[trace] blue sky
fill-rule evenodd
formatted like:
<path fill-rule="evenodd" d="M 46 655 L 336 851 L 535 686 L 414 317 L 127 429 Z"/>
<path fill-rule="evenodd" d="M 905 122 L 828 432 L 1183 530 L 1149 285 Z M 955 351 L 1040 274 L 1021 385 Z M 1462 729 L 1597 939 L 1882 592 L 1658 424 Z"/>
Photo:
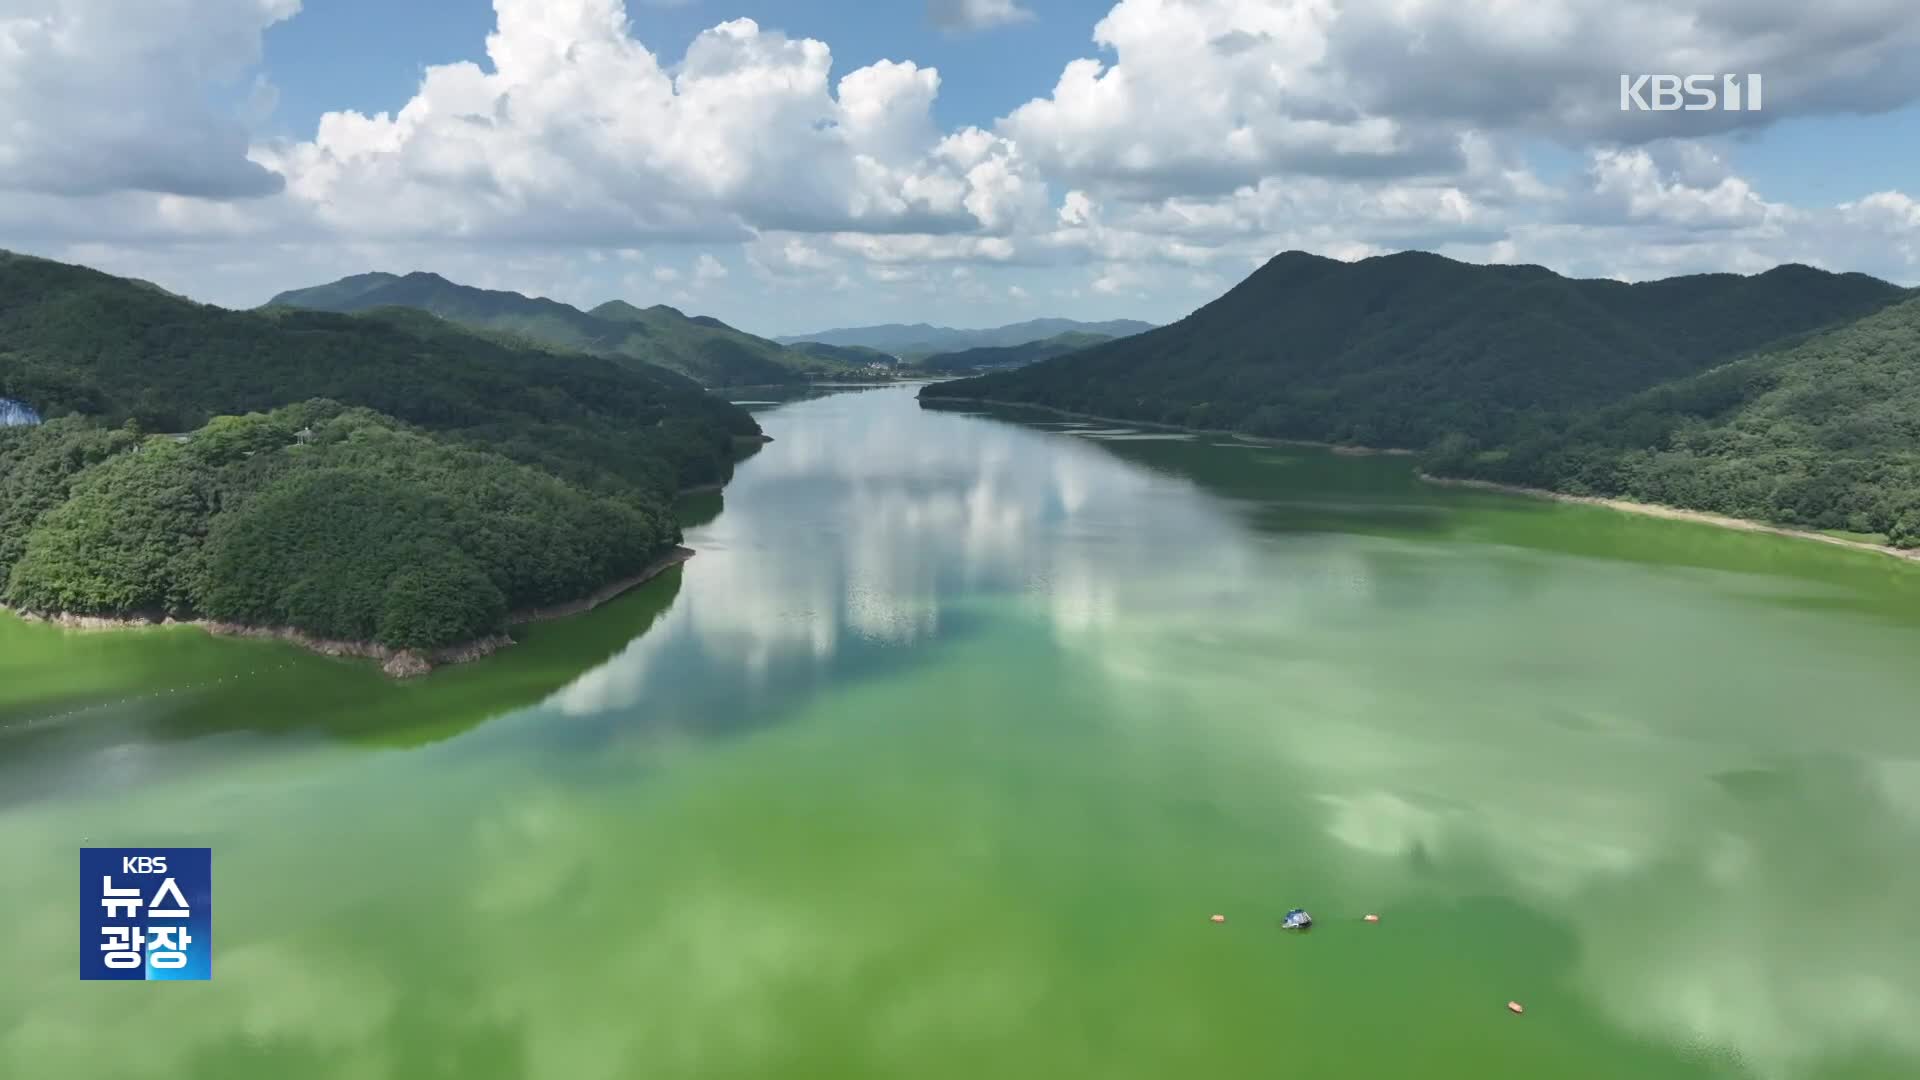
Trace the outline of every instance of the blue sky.
<path fill-rule="evenodd" d="M 1295 247 L 1345 259 L 1416 247 L 1475 262 L 1536 262 L 1569 274 L 1637 279 L 1802 262 L 1920 284 L 1920 10 L 1908 1 L 1557 0 L 1412 4 L 1388 0 L 787 0 L 426 0 L 405 4 L 344 0 L 15 0 L 0 17 L 0 41 L 16 57 L 0 88 L 0 245 L 138 275 L 209 302 L 249 307 L 280 291 L 367 270 L 431 269 L 458 280 L 590 305 L 609 298 L 675 303 L 769 334 L 885 320 L 984 325 L 1046 315 L 1172 319 L 1219 294 L 1272 254 Z M 1621 113 L 1614 98 L 1618 74 L 1692 69 L 1765 73 L 1767 112 Z"/>

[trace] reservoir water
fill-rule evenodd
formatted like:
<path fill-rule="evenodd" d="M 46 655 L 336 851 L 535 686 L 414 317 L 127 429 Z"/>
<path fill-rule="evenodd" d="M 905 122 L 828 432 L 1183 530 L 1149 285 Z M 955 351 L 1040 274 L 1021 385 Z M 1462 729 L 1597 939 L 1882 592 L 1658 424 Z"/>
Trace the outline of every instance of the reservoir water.
<path fill-rule="evenodd" d="M 86 635 L 0 618 L 0 1077 L 41 1078 L 977 1077 L 1912 1078 L 1920 1062 L 1920 566 L 1818 544 L 1419 484 L 1406 462 L 920 408 L 907 387 L 764 408 L 770 443 L 719 494 L 688 505 L 687 565 L 586 617 L 522 629 L 516 649 L 410 683 L 271 643 L 215 640 L 191 628 Z M 214 849 L 214 977 L 207 983 L 81 983 L 75 966 L 77 848 L 148 844 Z M 1277 928 L 1293 906 L 1314 914 L 1305 934 Z"/>

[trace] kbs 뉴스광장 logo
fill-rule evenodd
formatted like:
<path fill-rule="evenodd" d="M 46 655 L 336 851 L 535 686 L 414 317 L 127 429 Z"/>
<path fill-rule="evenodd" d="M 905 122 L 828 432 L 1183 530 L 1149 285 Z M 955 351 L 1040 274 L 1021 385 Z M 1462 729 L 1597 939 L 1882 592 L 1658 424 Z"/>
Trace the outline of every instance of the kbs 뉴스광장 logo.
<path fill-rule="evenodd" d="M 81 848 L 80 853 L 80 979 L 165 981 L 208 980 L 211 976 L 211 848 Z"/>

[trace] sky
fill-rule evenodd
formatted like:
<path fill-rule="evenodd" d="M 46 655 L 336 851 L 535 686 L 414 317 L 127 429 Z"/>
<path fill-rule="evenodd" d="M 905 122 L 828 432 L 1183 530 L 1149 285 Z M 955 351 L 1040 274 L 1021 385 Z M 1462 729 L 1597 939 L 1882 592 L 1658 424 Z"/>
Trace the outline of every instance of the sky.
<path fill-rule="evenodd" d="M 1920 285 L 1920 5 L 1910 0 L 1192 0 L 141 0 L 0 0 L 0 246 L 150 280 L 195 299 L 237 308 L 356 272 L 418 270 L 590 307 L 609 299 L 671 304 L 768 335 L 889 321 L 981 327 L 1047 315 L 1169 321 L 1216 297 L 1274 254 L 1295 248 L 1346 260 L 1417 248 L 1472 262 L 1536 263 L 1570 275 L 1636 280 L 1800 262 Z M 1761 74 L 1762 110 L 1622 111 L 1620 75 Z"/>

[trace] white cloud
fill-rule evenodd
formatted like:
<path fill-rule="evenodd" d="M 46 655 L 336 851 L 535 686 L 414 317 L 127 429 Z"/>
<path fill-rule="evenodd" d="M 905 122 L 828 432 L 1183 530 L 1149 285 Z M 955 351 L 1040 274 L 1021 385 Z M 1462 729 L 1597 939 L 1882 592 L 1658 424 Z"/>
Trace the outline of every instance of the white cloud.
<path fill-rule="evenodd" d="M 726 267 L 710 253 L 703 252 L 696 261 L 693 276 L 696 283 L 704 284 L 725 279 L 729 273 Z"/>
<path fill-rule="evenodd" d="M 298 12 L 301 0 L 10 0 L 0 7 L 0 190 L 87 195 L 132 191 L 227 198 L 268 195 L 281 189 L 281 177 L 248 159 L 248 134 L 242 122 L 272 110 L 272 85 L 257 79 L 246 107 L 226 111 L 209 102 L 209 87 L 238 82 L 260 58 L 262 31 Z"/>
<path fill-rule="evenodd" d="M 1844 219 L 1852 223 L 1899 232 L 1920 233 L 1920 201 L 1899 191 L 1881 191 L 1852 202 L 1842 204 L 1838 209 Z"/>
<path fill-rule="evenodd" d="M 1052 177 L 1157 194 L 1216 192 L 1284 173 L 1347 176 L 1427 175 L 1463 166 L 1462 137 L 1477 133 L 1527 134 L 1580 145 L 1596 139 L 1634 144 L 1679 135 L 1697 137 L 1819 112 L 1886 109 L 1920 96 L 1920 18 L 1908 0 L 1846 0 L 1814 6 L 1770 0 L 1738 4 L 1660 0 L 1445 3 L 1429 0 L 1121 0 L 1095 28 L 1094 39 L 1115 58 L 1069 63 L 1052 92 L 1015 110 L 1002 126 Z M 1620 72 L 1755 71 L 1767 76 L 1767 109 L 1761 112 L 1624 113 L 1617 107 Z"/>
<path fill-rule="evenodd" d="M 556 289 L 585 302 L 677 284 L 738 320 L 798 320 L 895 304 L 933 321 L 1024 302 L 1014 289 L 1070 298 L 1074 314 L 1176 317 L 1284 248 L 1348 258 L 1417 247 L 1471 260 L 1539 262 L 1567 273 L 1629 277 L 1802 262 L 1920 280 L 1920 227 L 1913 193 L 1882 181 L 1819 206 L 1787 198 L 1736 166 L 1744 147 L 1714 128 L 1914 101 L 1920 74 L 1893 61 L 1920 46 L 1920 11 L 1904 0 L 1835 0 L 1815 11 L 1776 0 L 1462 2 L 1407 0 L 1120 0 L 1094 30 L 1105 57 L 1072 62 L 1050 90 L 994 120 L 950 130 L 935 120 L 941 74 L 902 55 L 834 76 L 829 45 L 735 19 L 698 34 L 678 60 L 649 50 L 619 0 L 499 0 L 483 61 L 427 67 L 414 94 L 385 112 L 330 112 L 300 138 L 247 140 L 276 97 L 255 67 L 261 30 L 297 11 L 297 0 L 163 0 L 134 10 L 100 0 L 13 0 L 0 22 L 0 229 L 10 245 L 148 277 L 202 298 L 251 305 L 278 290 L 366 269 L 432 268 L 468 281 L 484 266 L 500 287 Z M 1767 113 L 1659 116 L 1617 110 L 1617 71 L 1698 68 L 1765 73 Z M 1541 137 L 1567 142 L 1577 166 L 1542 175 Z M 954 5 L 987 22 L 1021 9 L 1004 3 Z M 208 104 L 217 83 L 238 103 L 228 112 Z M 956 265 L 976 271 L 966 290 L 952 284 Z"/>
<path fill-rule="evenodd" d="M 948 30 L 981 30 L 1031 20 L 1034 14 L 1014 0 L 928 0 L 928 16 L 935 25 Z"/>
<path fill-rule="evenodd" d="M 1786 207 L 1763 200 L 1746 180 L 1729 174 L 1703 175 L 1703 152 L 1695 150 L 1686 163 L 1664 174 L 1652 153 L 1645 149 L 1599 151 L 1595 155 L 1590 169 L 1594 193 L 1606 204 L 1633 221 L 1654 221 L 1699 228 L 1755 226 L 1783 220 L 1790 214 Z"/>
<path fill-rule="evenodd" d="M 963 157 L 938 136 L 929 112 L 940 82 L 936 71 L 884 60 L 828 82 L 832 57 L 826 43 L 789 37 L 741 18 L 700 33 L 671 70 L 632 36 L 619 0 L 497 0 L 498 26 L 486 43 L 493 72 L 469 62 L 429 67 L 414 98 L 393 114 L 327 113 L 312 141 L 260 147 L 255 155 L 286 177 L 290 193 L 337 232 L 518 241 L 534 237 L 577 244 L 655 238 L 744 239 L 757 229 L 951 232 L 1005 226 L 1029 186 L 1004 139 L 972 138 Z"/>

